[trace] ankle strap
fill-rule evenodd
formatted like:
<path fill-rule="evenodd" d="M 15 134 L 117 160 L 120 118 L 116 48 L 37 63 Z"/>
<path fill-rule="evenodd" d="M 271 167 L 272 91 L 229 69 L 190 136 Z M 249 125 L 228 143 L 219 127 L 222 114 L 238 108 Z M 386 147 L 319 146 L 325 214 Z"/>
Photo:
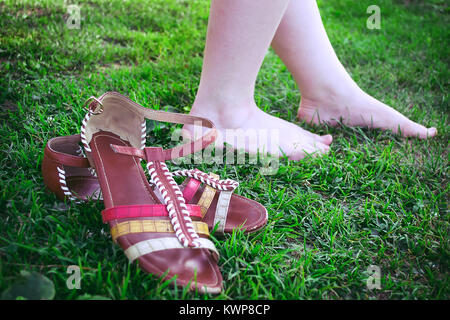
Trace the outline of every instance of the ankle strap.
<path fill-rule="evenodd" d="M 162 162 L 174 159 L 185 156 L 198 151 L 204 149 L 204 147 L 193 147 L 193 152 L 189 144 L 185 144 L 183 148 L 179 148 L 165 149 L 158 147 L 146 147 L 143 149 L 138 149 L 138 148 L 122 146 L 111 144 L 110 146 L 115 153 L 137 157 L 138 157 L 147 161 L 157 161 Z M 187 147 L 189 151 L 184 151 Z"/>
<path fill-rule="evenodd" d="M 89 111 L 93 113 L 101 113 L 102 108 L 97 112 L 98 104 L 101 104 L 103 99 L 108 96 L 115 96 L 125 100 L 133 107 L 134 112 L 147 119 L 178 124 L 197 125 L 210 129 L 205 135 L 191 142 L 169 149 L 164 150 L 161 148 L 144 148 L 144 150 L 132 147 L 128 147 L 111 145 L 114 151 L 121 154 L 136 156 L 148 160 L 157 160 L 152 157 L 156 156 L 159 161 L 164 161 L 186 156 L 196 152 L 202 150 L 216 140 L 217 135 L 217 131 L 213 122 L 205 118 L 201 117 L 178 113 L 167 112 L 146 108 L 133 101 L 127 97 L 115 92 L 107 92 L 99 98 L 91 97 L 87 101 L 93 100 L 88 107 Z"/>

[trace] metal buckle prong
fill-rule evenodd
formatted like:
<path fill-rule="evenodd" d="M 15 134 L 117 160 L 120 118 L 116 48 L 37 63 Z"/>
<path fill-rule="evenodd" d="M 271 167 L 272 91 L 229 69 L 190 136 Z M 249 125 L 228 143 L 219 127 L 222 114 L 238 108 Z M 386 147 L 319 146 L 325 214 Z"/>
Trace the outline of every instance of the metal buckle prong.
<path fill-rule="evenodd" d="M 85 102 L 83 106 L 83 108 L 86 108 L 92 115 L 96 115 L 101 114 L 104 110 L 104 108 L 102 102 L 95 97 L 94 96 L 90 96 Z M 96 107 L 93 111 L 89 106 L 89 105 L 91 101 L 95 101 L 96 103 Z M 98 106 L 100 106 L 99 110 L 97 110 L 98 108 Z"/>

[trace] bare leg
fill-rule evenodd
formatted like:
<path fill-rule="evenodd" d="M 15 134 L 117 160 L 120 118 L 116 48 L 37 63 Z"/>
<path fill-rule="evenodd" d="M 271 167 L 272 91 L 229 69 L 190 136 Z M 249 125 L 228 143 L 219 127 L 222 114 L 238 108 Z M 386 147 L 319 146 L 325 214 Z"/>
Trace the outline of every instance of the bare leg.
<path fill-rule="evenodd" d="M 254 101 L 254 87 L 257 75 L 281 19 L 290 0 L 212 0 L 207 35 L 202 73 L 199 88 L 190 114 L 207 117 L 215 123 L 225 142 L 234 145 L 234 141 L 227 141 L 225 137 L 225 130 L 229 129 L 256 130 L 278 130 L 282 141 L 271 152 L 280 154 L 279 149 L 294 160 L 303 158 L 307 153 L 324 152 L 328 151 L 332 138 L 328 135 L 320 137 L 293 124 L 265 113 L 257 107 Z M 262 140 L 252 144 L 248 140 L 245 147 L 249 153 L 266 147 Z M 193 127 L 185 127 L 192 134 Z"/>
<path fill-rule="evenodd" d="M 421 138 L 433 137 L 438 131 L 434 128 L 427 128 L 410 120 L 392 108 L 363 92 L 350 77 L 338 59 L 329 40 L 321 20 L 320 14 L 315 0 L 292 0 L 289 5 L 278 28 L 272 43 L 274 49 L 284 62 L 294 77 L 303 95 L 298 113 L 299 118 L 315 123 L 326 122 L 334 126 L 341 118 L 345 125 L 378 128 L 398 132 L 399 127 L 403 136 L 417 136 Z"/>

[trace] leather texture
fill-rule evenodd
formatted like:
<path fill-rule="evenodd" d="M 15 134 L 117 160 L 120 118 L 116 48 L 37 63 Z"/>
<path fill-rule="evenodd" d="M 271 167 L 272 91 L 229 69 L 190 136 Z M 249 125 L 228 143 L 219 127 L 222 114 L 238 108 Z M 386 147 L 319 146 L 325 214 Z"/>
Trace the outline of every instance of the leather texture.
<path fill-rule="evenodd" d="M 131 218 L 150 217 L 154 217 L 169 216 L 166 205 L 162 204 L 149 204 L 147 205 L 133 205 L 117 206 L 106 209 L 102 211 L 102 216 L 104 224 L 105 223 L 113 220 Z M 202 218 L 200 206 L 195 205 L 187 205 L 187 209 L 191 217 Z"/>
<path fill-rule="evenodd" d="M 98 198 L 100 190 L 97 177 L 92 174 L 92 169 L 87 158 L 82 156 L 82 150 L 80 144 L 80 135 L 65 136 L 53 138 L 48 141 L 45 147 L 41 169 L 45 185 L 52 192 L 61 200 L 67 199 L 74 200 L 84 199 L 86 200 Z"/>
<path fill-rule="evenodd" d="M 161 277 L 165 280 L 176 278 L 176 285 L 203 292 L 216 293 L 220 292 L 222 287 L 222 277 L 217 264 L 219 257 L 214 244 L 203 234 L 198 234 L 193 225 L 193 221 L 199 221 L 200 217 L 191 217 L 181 191 L 164 162 L 166 156 L 174 157 L 181 156 L 189 146 L 192 153 L 196 146 L 190 145 L 177 147 L 165 151 L 161 148 L 147 148 L 143 149 L 150 179 L 162 195 L 169 216 L 156 217 L 150 216 L 112 220 L 107 223 L 113 228 L 119 223 L 134 223 L 140 220 L 167 220 L 172 226 L 175 232 L 149 232 L 127 233 L 117 238 L 117 242 L 131 261 L 138 261 L 140 267 L 145 271 Z M 205 139 L 200 138 L 196 145 L 206 146 L 215 140 L 215 126 L 208 120 L 196 117 L 187 117 L 180 114 L 168 113 L 147 109 L 117 93 L 107 93 L 88 106 L 97 111 L 98 100 L 102 106 L 100 113 L 92 115 L 83 122 L 84 131 L 83 144 L 88 144 L 90 152 L 85 149 L 87 158 L 96 171 L 106 209 L 124 206 L 145 206 L 161 203 L 149 183 L 141 165 L 141 159 L 133 154 L 119 154 L 110 145 L 136 150 L 141 148 L 141 124 L 144 118 L 160 121 L 188 124 L 199 121 L 211 129 Z"/>
<path fill-rule="evenodd" d="M 67 178 L 67 185 L 68 189 L 73 191 L 72 196 L 78 200 L 85 201 L 91 199 L 97 199 L 100 187 L 97 177 L 91 173 L 95 170 L 91 170 L 88 159 L 79 152 L 81 143 L 80 135 L 73 135 L 65 137 L 57 137 L 49 140 L 45 148 L 42 166 L 42 172 L 44 177 L 44 181 L 48 188 L 62 200 L 69 198 L 62 190 L 57 168 L 62 167 L 66 168 Z M 244 232 L 249 233 L 254 232 L 262 228 L 267 223 L 267 211 L 261 204 L 255 201 L 233 193 L 229 202 L 227 217 L 223 232 L 226 233 L 232 233 L 234 229 L 241 228 Z M 186 203 L 198 205 L 202 212 L 202 220 L 208 224 L 210 230 L 214 229 L 215 225 L 214 223 L 220 191 L 215 189 L 196 178 L 185 176 L 187 177 L 180 186 Z M 151 186 L 150 191 L 155 199 L 161 198 L 154 186 Z"/>
<path fill-rule="evenodd" d="M 113 226 L 111 229 L 111 235 L 114 241 L 119 237 L 129 234 L 133 233 L 152 232 L 163 232 L 174 233 L 175 231 L 170 221 L 164 220 L 137 220 L 131 221 L 123 222 Z M 196 232 L 205 236 L 209 236 L 209 230 L 207 224 L 195 220 L 192 224 Z"/>

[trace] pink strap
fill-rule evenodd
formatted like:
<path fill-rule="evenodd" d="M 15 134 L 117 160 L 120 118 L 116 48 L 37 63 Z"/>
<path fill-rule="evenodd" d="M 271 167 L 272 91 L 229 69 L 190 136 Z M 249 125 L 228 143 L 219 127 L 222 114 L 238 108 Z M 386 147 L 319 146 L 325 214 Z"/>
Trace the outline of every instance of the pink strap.
<path fill-rule="evenodd" d="M 105 223 L 112 220 L 119 219 L 133 218 L 146 217 L 154 217 L 169 216 L 166 205 L 162 204 L 151 204 L 147 205 L 130 205 L 118 206 L 110 208 L 104 209 L 102 212 L 103 222 Z M 202 218 L 201 210 L 199 206 L 187 204 L 187 209 L 191 217 L 195 217 Z"/>
<path fill-rule="evenodd" d="M 191 178 L 190 178 L 188 182 L 182 192 L 185 200 L 188 204 L 190 202 L 197 191 L 201 184 L 201 182 L 202 181 Z"/>

